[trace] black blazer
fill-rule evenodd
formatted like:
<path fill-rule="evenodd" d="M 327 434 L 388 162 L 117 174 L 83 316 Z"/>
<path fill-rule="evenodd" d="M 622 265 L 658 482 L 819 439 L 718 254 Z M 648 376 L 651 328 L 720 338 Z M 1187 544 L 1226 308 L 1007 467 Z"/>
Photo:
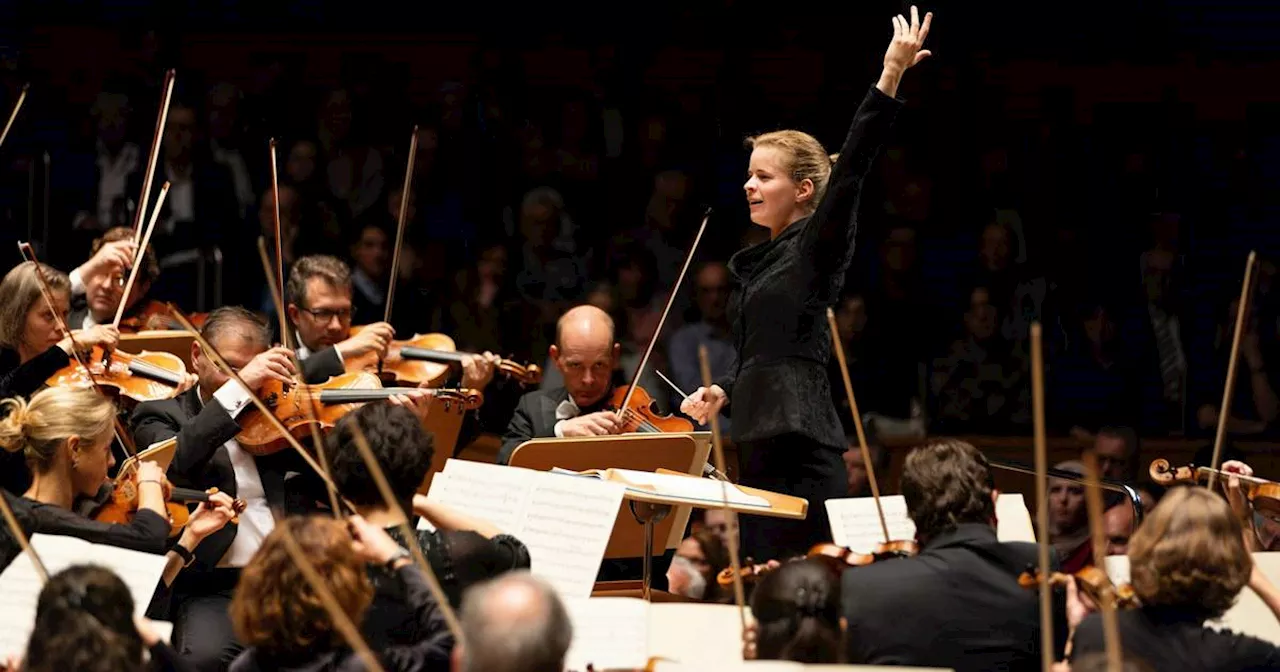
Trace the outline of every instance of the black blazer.
<path fill-rule="evenodd" d="M 177 436 L 177 447 L 167 473 L 176 486 L 200 489 L 215 487 L 233 497 L 238 493 L 233 466 L 224 445 L 239 433 L 238 423 L 214 400 L 201 406 L 197 388 L 192 388 L 174 399 L 139 403 L 132 416 L 131 423 L 136 444 L 142 448 Z M 284 509 L 286 503 L 284 477 L 289 470 L 309 476 L 311 472 L 292 451 L 282 451 L 274 455 L 256 458 L 265 493 L 272 509 Z M 201 543 L 195 551 L 196 563 L 191 569 L 206 570 L 214 568 L 230 546 L 235 536 L 237 525 L 228 524 Z M 334 364 L 341 370 L 335 353 L 324 351 L 302 362 L 305 380 L 313 383 L 331 378 Z"/>
<path fill-rule="evenodd" d="M 1280 669 L 1280 648 L 1271 642 L 1229 631 L 1219 631 L 1204 627 L 1202 618 L 1151 608 L 1118 611 L 1118 629 L 1126 657 L 1142 662 L 1154 670 L 1181 670 L 1187 672 L 1206 672 Z M 1105 639 L 1099 614 L 1091 614 L 1078 627 L 1073 639 L 1073 660 L 1090 653 L 1105 652 Z"/>
<path fill-rule="evenodd" d="M 15 397 L 28 398 L 43 386 L 49 377 L 72 362 L 71 357 L 59 347 L 55 345 L 23 364 L 19 364 L 20 358 L 16 350 L 5 348 L 0 350 L 0 399 Z M 20 496 L 31 484 L 32 476 L 22 451 L 0 451 L 0 488 Z"/>
<path fill-rule="evenodd" d="M 717 382 L 729 393 L 732 437 L 736 442 L 761 440 L 789 433 L 797 433 L 837 449 L 846 445 L 825 371 L 832 349 L 825 311 L 838 300 L 854 249 L 857 210 L 863 182 L 881 146 L 885 143 L 902 103 L 873 87 L 860 105 L 829 180 L 827 190 L 812 216 L 792 224 L 777 238 L 737 252 L 728 263 L 734 285 L 728 308 L 738 354 L 738 368 Z"/>
<path fill-rule="evenodd" d="M 512 453 L 522 443 L 533 438 L 555 437 L 554 427 L 556 423 L 555 412 L 559 404 L 569 397 L 564 387 L 537 390 L 524 394 L 520 399 L 504 434 L 497 458 L 498 464 L 508 464 Z"/>
<path fill-rule="evenodd" d="M 929 542 L 917 557 L 885 561 L 845 571 L 842 581 L 842 605 L 848 623 L 847 651 L 850 664 L 895 665 L 954 668 L 958 672 L 998 670 L 1035 672 L 1041 668 L 1038 592 L 1018 586 L 1018 575 L 1037 562 L 1037 547 L 1030 543 L 1000 543 L 991 525 L 966 524 Z M 1056 642 L 1065 642 L 1065 605 L 1058 599 L 1055 604 Z"/>

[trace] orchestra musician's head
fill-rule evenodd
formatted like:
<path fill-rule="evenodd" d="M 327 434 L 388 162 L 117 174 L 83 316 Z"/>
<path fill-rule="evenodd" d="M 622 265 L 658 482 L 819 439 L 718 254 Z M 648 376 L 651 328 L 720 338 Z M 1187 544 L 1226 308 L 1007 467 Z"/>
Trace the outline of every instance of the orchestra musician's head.
<path fill-rule="evenodd" d="M 748 169 L 748 179 L 743 186 L 749 206 L 751 222 L 767 228 L 774 238 L 794 222 L 813 214 L 826 189 L 835 157 L 828 155 L 820 143 L 811 135 L 796 130 L 783 130 L 763 134 L 748 139 L 747 144 L 752 149 Z"/>
<path fill-rule="evenodd" d="M 66 274 L 41 263 L 40 270 L 51 291 L 54 305 L 50 307 L 43 296 L 35 262 L 23 262 L 9 271 L 0 283 L 0 296 L 5 298 L 0 304 L 0 347 L 17 351 L 20 362 L 25 362 L 55 345 L 64 337 L 58 327 L 59 319 L 65 322 L 70 310 L 70 283 Z"/>
<path fill-rule="evenodd" d="M 563 603 L 547 583 L 525 571 L 507 573 L 491 581 L 474 587 L 465 594 L 460 619 L 463 637 L 453 652 L 451 672 L 558 672 L 564 669 L 565 658 L 572 640 L 573 628 Z"/>
<path fill-rule="evenodd" d="M 1135 530 L 1134 506 L 1128 498 L 1118 493 L 1108 492 L 1105 501 L 1106 506 L 1103 518 L 1103 526 L 1107 544 L 1106 555 L 1123 555 L 1127 554 L 1132 534 Z"/>
<path fill-rule="evenodd" d="M 906 459 L 900 481 L 901 489 L 909 515 L 916 527 L 916 535 L 922 546 L 934 538 L 953 531 L 961 524 L 985 524 L 994 527 L 996 492 L 985 456 L 969 443 L 951 439 L 942 439 L 929 442 L 911 451 Z"/>
<path fill-rule="evenodd" d="M 417 415 L 407 407 L 385 403 L 369 403 L 361 406 L 342 417 L 325 437 L 325 444 L 329 459 L 331 475 L 338 490 L 357 507 L 359 513 L 368 517 L 375 512 L 385 512 L 386 504 L 375 481 L 371 477 L 355 441 L 356 430 L 361 432 L 403 510 L 409 511 L 414 494 L 424 481 L 434 456 L 434 436 L 423 427 Z"/>
<path fill-rule="evenodd" d="M 248 365 L 255 357 L 269 348 L 271 340 L 270 330 L 262 318 L 243 308 L 236 306 L 225 306 L 212 311 L 201 329 L 201 335 L 229 365 L 238 371 Z M 198 385 L 201 398 L 208 399 L 224 384 L 230 379 L 229 375 L 222 371 L 214 361 L 203 352 L 198 342 L 192 344 L 191 361 L 198 379 Z"/>
<path fill-rule="evenodd" d="M 320 577 L 342 611 L 359 625 L 373 600 L 373 588 L 367 575 L 366 562 L 355 545 L 347 522 L 321 516 L 289 517 L 277 525 L 242 572 L 229 609 L 237 640 L 266 658 L 279 660 L 297 658 L 343 646 L 345 640 L 337 629 L 316 590 L 306 579 L 288 551 L 284 535 L 289 534 Z"/>
<path fill-rule="evenodd" d="M 134 623 L 134 601 L 126 584 L 116 574 L 105 568 L 88 564 L 72 566 L 52 576 L 41 590 L 37 604 L 35 621 L 27 647 L 22 669 L 34 672 L 54 672 L 72 670 L 94 672 L 148 670 L 143 661 L 144 644 Z"/>
<path fill-rule="evenodd" d="M 1094 449 L 1098 459 L 1100 475 L 1105 478 L 1129 482 L 1136 480 L 1138 468 L 1139 439 L 1133 428 L 1121 426 L 1108 426 L 1100 428 L 1095 436 Z"/>
<path fill-rule="evenodd" d="M 615 341 L 614 322 L 608 314 L 594 306 L 584 305 L 570 309 L 557 322 L 555 343 L 549 347 L 550 356 L 563 376 L 567 392 L 580 409 L 598 405 L 611 391 L 612 376 L 621 356 L 621 345 Z"/>
<path fill-rule="evenodd" d="M 116 463 L 111 450 L 116 408 L 112 402 L 92 389 L 61 386 L 47 388 L 33 395 L 28 402 L 17 396 L 0 402 L 0 411 L 6 415 L 0 422 L 0 447 L 10 452 L 22 452 L 34 477 L 32 489 L 54 498 L 69 508 L 78 496 L 94 496 L 107 479 L 109 469 Z"/>
<path fill-rule="evenodd" d="M 817 664 L 841 662 L 842 650 L 841 597 L 839 576 L 820 560 L 809 559 L 785 563 L 761 579 L 752 594 L 750 607 L 757 622 L 756 660 L 781 660 Z"/>
<path fill-rule="evenodd" d="M 292 267 L 286 288 L 285 298 L 289 317 L 296 330 L 301 345 L 313 353 L 346 340 L 350 334 L 353 312 L 351 275 L 347 265 L 335 257 L 323 255 L 313 255 L 298 259 Z"/>
<path fill-rule="evenodd" d="M 1253 568 L 1253 560 L 1243 541 L 1242 527 L 1222 496 L 1200 487 L 1176 487 L 1169 490 L 1129 540 L 1130 582 L 1145 608 L 1161 608 L 1203 620 L 1215 619 L 1225 613 L 1248 582 Z"/>
<path fill-rule="evenodd" d="M 86 294 L 88 309 L 96 323 L 102 324 L 111 322 L 120 303 L 123 287 L 118 276 L 111 274 L 99 274 L 86 280 Z M 125 306 L 126 312 L 146 296 L 161 272 L 154 252 L 149 246 L 144 255 L 143 265 L 139 270 Z M 95 255 L 106 243 L 133 239 L 133 231 L 127 227 L 113 227 L 93 242 L 92 251 Z M 69 325 L 69 328 L 78 328 L 79 325 Z"/>

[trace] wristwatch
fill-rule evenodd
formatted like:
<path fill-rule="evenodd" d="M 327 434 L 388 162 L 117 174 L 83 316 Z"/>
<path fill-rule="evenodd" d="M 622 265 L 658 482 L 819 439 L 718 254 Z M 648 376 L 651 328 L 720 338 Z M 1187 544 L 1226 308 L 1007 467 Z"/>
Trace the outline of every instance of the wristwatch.
<path fill-rule="evenodd" d="M 384 563 L 384 567 L 390 572 L 395 571 L 395 566 L 400 560 L 413 558 L 409 550 L 408 550 L 402 546 L 397 548 L 397 549 L 393 556 Z"/>
<path fill-rule="evenodd" d="M 170 549 L 179 555 L 184 561 L 183 567 L 185 568 L 190 566 L 194 562 L 195 558 L 194 554 L 180 544 L 176 544 Z"/>

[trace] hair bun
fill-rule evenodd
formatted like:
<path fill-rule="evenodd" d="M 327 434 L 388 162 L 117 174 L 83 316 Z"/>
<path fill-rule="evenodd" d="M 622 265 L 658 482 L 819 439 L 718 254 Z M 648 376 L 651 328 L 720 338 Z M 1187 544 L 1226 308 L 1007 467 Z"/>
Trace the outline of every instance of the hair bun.
<path fill-rule="evenodd" d="M 26 440 L 26 427 L 30 419 L 30 413 L 27 401 L 19 396 L 0 401 L 0 414 L 4 414 L 0 421 L 0 447 L 10 452 L 19 452 L 25 448 Z"/>
<path fill-rule="evenodd" d="M 828 158 L 833 165 L 836 163 L 840 155 L 839 153 L 833 153 L 835 154 L 830 154 Z"/>

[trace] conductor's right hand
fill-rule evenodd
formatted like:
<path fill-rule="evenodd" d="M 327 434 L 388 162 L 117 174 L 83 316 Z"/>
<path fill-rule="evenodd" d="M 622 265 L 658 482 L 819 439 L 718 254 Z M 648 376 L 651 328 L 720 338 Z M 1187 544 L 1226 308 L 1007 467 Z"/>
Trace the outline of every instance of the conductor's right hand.
<path fill-rule="evenodd" d="M 706 424 L 711 416 L 719 413 L 721 409 L 728 401 L 727 395 L 721 387 L 716 384 L 709 387 L 700 387 L 683 401 L 680 408 L 681 412 L 693 419 L 700 424 Z"/>
<path fill-rule="evenodd" d="M 282 346 L 277 346 L 255 356 L 239 373 L 241 380 L 254 391 L 258 391 L 267 380 L 274 379 L 286 384 L 291 383 L 296 372 L 288 349 Z"/>
<path fill-rule="evenodd" d="M 601 411 L 566 420 L 561 428 L 562 436 L 567 437 L 578 437 L 607 435 L 621 433 L 621 424 L 613 411 Z"/>

